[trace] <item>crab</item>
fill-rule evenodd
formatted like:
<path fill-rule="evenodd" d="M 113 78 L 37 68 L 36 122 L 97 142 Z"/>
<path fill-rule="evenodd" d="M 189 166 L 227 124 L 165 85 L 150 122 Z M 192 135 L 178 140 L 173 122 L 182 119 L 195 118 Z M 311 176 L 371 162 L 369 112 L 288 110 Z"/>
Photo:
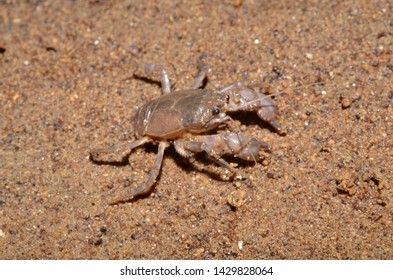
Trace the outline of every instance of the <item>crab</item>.
<path fill-rule="evenodd" d="M 167 71 L 159 65 L 143 64 L 145 71 L 161 71 L 161 81 L 162 95 L 153 100 L 149 101 L 137 110 L 134 119 L 134 128 L 135 140 L 120 147 L 97 148 L 90 151 L 91 159 L 95 162 L 102 161 L 102 155 L 128 149 L 130 154 L 132 150 L 147 143 L 158 144 L 158 153 L 154 164 L 146 181 L 142 184 L 135 188 L 128 187 L 109 203 L 113 204 L 128 201 L 150 193 L 160 172 L 164 156 L 164 152 L 169 145 L 173 145 L 176 151 L 182 156 L 195 163 L 195 153 L 205 152 L 209 157 L 232 173 L 238 175 L 238 170 L 229 164 L 221 155 L 229 154 L 247 161 L 259 161 L 262 157 L 263 151 L 270 151 L 272 146 L 256 139 L 234 129 L 220 133 L 212 134 L 218 126 L 228 128 L 235 127 L 237 123 L 226 113 L 238 111 L 255 111 L 261 120 L 269 124 L 274 129 L 279 132 L 281 128 L 277 118 L 277 107 L 270 97 L 254 90 L 246 82 L 238 82 L 218 90 L 213 90 L 202 88 L 209 69 L 204 63 L 200 63 L 200 71 L 190 89 L 186 90 L 172 91 Z"/>

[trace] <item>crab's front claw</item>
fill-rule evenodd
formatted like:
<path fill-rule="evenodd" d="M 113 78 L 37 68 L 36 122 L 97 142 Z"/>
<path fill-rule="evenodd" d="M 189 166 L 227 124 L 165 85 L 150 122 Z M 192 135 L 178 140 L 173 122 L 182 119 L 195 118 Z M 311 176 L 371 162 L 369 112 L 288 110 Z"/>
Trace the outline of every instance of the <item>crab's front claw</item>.
<path fill-rule="evenodd" d="M 257 116 L 258 114 L 259 118 L 271 125 L 276 131 L 281 132 L 281 126 L 277 119 L 276 120 L 277 112 L 277 107 L 272 103 L 271 103 L 267 106 L 265 106 L 260 109 L 257 112 Z"/>
<path fill-rule="evenodd" d="M 279 132 L 281 131 L 281 126 L 279 122 L 277 121 L 276 117 L 278 113 L 277 107 L 274 101 L 268 96 L 264 94 L 250 90 L 251 89 L 247 89 L 242 91 L 241 90 L 241 94 L 248 99 L 247 101 L 254 105 L 254 109 L 257 109 L 257 114 L 261 120 L 265 121 L 266 122 L 272 126 L 273 128 Z M 246 94 L 247 90 L 252 92 L 254 100 L 251 99 L 252 94 L 248 93 Z"/>
<path fill-rule="evenodd" d="M 281 126 L 276 117 L 278 113 L 277 107 L 274 101 L 268 96 L 262 93 L 253 90 L 249 88 L 243 88 L 239 90 L 236 90 L 237 84 L 234 84 L 221 91 L 228 95 L 230 100 L 228 106 L 229 111 L 252 111 L 256 112 L 260 119 L 269 124 L 273 127 L 276 131 L 281 132 Z"/>
<path fill-rule="evenodd" d="M 254 138 L 250 138 L 247 144 L 240 150 L 236 156 L 237 156 L 242 159 L 250 161 L 259 161 L 263 159 L 264 157 L 262 151 L 271 151 L 271 145 L 268 144 L 262 141 L 259 141 Z"/>
<path fill-rule="evenodd" d="M 263 159 L 263 151 L 270 151 L 272 146 L 262 141 L 259 141 L 255 138 L 238 133 L 229 132 L 229 133 L 210 135 L 205 135 L 195 136 L 193 140 L 179 140 L 175 141 L 175 147 L 180 154 L 186 157 L 190 157 L 191 153 L 205 152 L 209 155 L 218 158 L 224 154 L 231 154 L 244 160 L 251 161 L 257 161 Z"/>

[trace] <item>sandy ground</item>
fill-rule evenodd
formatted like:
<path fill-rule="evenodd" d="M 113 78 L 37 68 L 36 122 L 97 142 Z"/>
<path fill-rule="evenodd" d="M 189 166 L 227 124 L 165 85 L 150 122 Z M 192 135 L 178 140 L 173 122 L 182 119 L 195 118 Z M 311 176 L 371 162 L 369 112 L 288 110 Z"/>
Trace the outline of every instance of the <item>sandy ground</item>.
<path fill-rule="evenodd" d="M 393 46 L 393 7 L 391 1 L 205 1 L 94 1 L 13 1 L 0 1 L 0 259 L 393 259 L 393 253 L 393 126 Z M 158 83 L 135 78 L 142 63 L 153 63 L 165 66 L 176 89 L 188 89 L 198 71 L 197 62 L 202 54 L 210 68 L 208 88 L 217 89 L 243 79 L 263 83 L 263 89 L 273 94 L 279 109 L 279 119 L 286 132 L 280 135 L 257 119 L 256 114 L 238 115 L 246 126 L 245 133 L 272 144 L 274 150 L 260 163 L 252 164 L 228 157 L 229 161 L 238 164 L 238 169 L 252 178 L 253 186 L 197 170 L 171 148 L 166 151 L 161 174 L 150 196 L 113 206 L 106 203 L 111 189 L 118 190 L 125 184 L 135 187 L 146 179 L 158 148 L 152 144 L 135 150 L 126 164 L 96 164 L 89 159 L 89 148 L 127 143 L 133 139 L 132 117 L 138 107 L 161 94 Z M 202 157 L 198 158 L 201 163 L 225 175 L 225 171 Z M 228 204 L 228 197 L 234 197 L 238 204 L 234 207 Z"/>

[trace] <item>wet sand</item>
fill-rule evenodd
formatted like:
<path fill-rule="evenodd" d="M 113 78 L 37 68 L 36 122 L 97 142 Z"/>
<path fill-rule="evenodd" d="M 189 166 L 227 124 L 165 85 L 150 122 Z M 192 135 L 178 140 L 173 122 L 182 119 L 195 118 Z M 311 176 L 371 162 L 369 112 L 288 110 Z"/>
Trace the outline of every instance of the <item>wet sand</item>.
<path fill-rule="evenodd" d="M 0 4 L 0 245 L 0 259 L 393 259 L 393 254 L 393 139 L 393 65 L 392 2 L 387 1 L 213 1 L 207 4 L 197 1 L 93 1 L 35 1 L 29 4 L 15 4 L 21 1 L 5 1 Z M 256 114 L 237 115 L 246 125 L 245 133 L 272 145 L 272 151 L 262 162 L 254 164 L 226 157 L 252 179 L 252 186 L 240 181 L 231 181 L 211 173 L 198 171 L 171 148 L 166 151 L 161 174 L 150 196 L 126 203 L 107 205 L 108 197 L 125 184 L 135 187 L 145 181 L 155 160 L 157 146 L 149 145 L 136 149 L 125 164 L 96 164 L 89 159 L 89 148 L 123 144 L 133 140 L 132 117 L 137 108 L 160 94 L 160 87 L 156 83 L 137 78 L 142 62 L 165 65 L 175 89 L 189 89 L 198 70 L 198 59 L 202 54 L 211 70 L 206 88 L 219 89 L 243 79 L 263 84 L 263 90 L 273 94 L 279 109 L 279 119 L 286 133 L 279 134 L 258 120 Z M 225 171 L 201 156 L 197 159 L 214 171 L 225 175 Z M 228 197 L 235 197 L 236 207 L 228 205 Z"/>

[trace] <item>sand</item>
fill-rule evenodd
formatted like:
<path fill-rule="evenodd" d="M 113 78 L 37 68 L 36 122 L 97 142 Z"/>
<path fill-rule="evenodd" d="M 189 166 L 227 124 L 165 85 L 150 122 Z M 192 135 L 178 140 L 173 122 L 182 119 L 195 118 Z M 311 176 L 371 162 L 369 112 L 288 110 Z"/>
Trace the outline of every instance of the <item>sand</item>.
<path fill-rule="evenodd" d="M 79 1 L 1 1 L 0 9 L 0 259 L 393 259 L 393 137 L 393 66 L 392 1 L 208 1 L 92 1 Z M 89 159 L 89 148 L 125 144 L 133 140 L 132 118 L 137 109 L 146 102 L 160 95 L 159 74 L 147 79 L 140 79 L 142 63 L 165 65 L 175 89 L 189 89 L 198 70 L 198 59 L 202 56 L 210 68 L 207 88 L 218 89 L 244 79 L 262 84 L 260 89 L 273 95 L 279 110 L 279 119 L 286 133 L 280 134 L 267 126 L 252 113 L 234 115 L 244 122 L 244 133 L 271 144 L 273 148 L 262 162 L 250 163 L 230 157 L 225 157 L 251 178 L 252 184 L 228 180 L 225 171 L 200 155 L 197 160 L 215 172 L 198 171 L 171 148 L 166 151 L 161 174 L 150 195 L 125 203 L 108 206 L 107 199 L 125 185 L 136 187 L 146 179 L 155 160 L 157 145 L 147 145 L 135 150 L 125 164 L 96 164 Z"/>

